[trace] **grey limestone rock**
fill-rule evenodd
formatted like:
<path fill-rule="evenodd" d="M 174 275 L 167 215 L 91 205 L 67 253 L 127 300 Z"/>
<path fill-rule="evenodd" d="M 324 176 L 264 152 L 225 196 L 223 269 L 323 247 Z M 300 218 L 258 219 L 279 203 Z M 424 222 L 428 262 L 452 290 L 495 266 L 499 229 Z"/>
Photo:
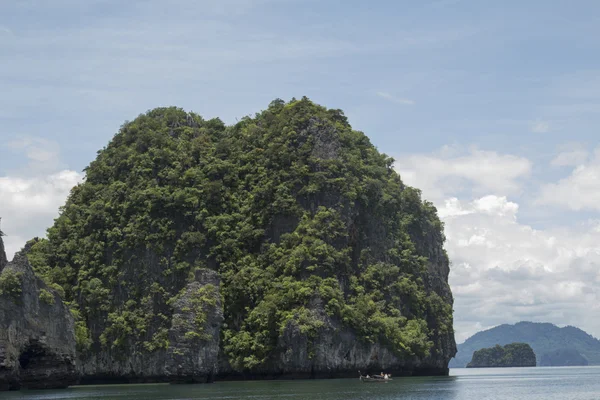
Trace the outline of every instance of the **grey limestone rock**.
<path fill-rule="evenodd" d="M 168 334 L 169 348 L 149 351 L 129 342 L 127 352 L 123 354 L 106 347 L 98 346 L 86 354 L 80 354 L 78 368 L 83 383 L 126 382 L 210 382 L 218 372 L 219 336 L 223 319 L 222 303 L 219 295 L 220 281 L 218 274 L 214 271 L 206 269 L 197 270 L 194 280 L 186 285 L 174 303 L 171 324 Z"/>
<path fill-rule="evenodd" d="M 3 240 L 1 239 L 2 237 L 3 236 L 1 230 L 0 233 L 0 273 L 8 263 L 5 251 Z"/>
<path fill-rule="evenodd" d="M 218 372 L 219 342 L 220 332 L 223 321 L 222 303 L 219 292 L 220 279 L 215 271 L 206 269 L 196 271 L 196 280 L 185 287 L 182 294 L 174 304 L 174 312 L 169 337 L 170 346 L 167 352 L 167 360 L 165 372 L 169 380 L 173 382 L 210 382 Z"/>
<path fill-rule="evenodd" d="M 74 320 L 69 310 L 56 293 L 36 277 L 27 259 L 26 249 L 15 255 L 13 261 L 0 268 L 0 390 L 11 390 L 21 388 L 59 388 L 66 387 L 76 382 L 77 378 L 75 363 L 76 357 L 76 344 L 74 332 Z M 6 259 L 2 245 L 0 251 L 0 262 Z"/>

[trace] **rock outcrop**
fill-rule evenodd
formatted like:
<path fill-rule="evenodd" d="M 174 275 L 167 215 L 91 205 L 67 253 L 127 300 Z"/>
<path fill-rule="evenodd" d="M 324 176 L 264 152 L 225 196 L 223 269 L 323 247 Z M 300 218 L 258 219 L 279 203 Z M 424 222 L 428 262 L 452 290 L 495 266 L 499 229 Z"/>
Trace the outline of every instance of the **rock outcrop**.
<path fill-rule="evenodd" d="M 218 371 L 220 332 L 223 320 L 223 309 L 219 292 L 220 282 L 218 274 L 213 270 L 202 269 L 195 272 L 194 280 L 185 287 L 173 302 L 173 313 L 170 327 L 162 339 L 168 344 L 155 349 L 136 348 L 134 343 L 127 343 L 132 347 L 129 354 L 123 354 L 105 347 L 97 346 L 89 351 L 79 355 L 78 372 L 82 383 L 98 383 L 117 382 L 130 383 L 153 382 L 191 383 L 212 382 Z"/>
<path fill-rule="evenodd" d="M 41 280 L 36 277 L 27 259 L 26 249 L 15 255 L 13 261 L 5 265 L 0 274 L 0 390 L 12 390 L 20 388 L 64 388 L 76 382 L 77 376 L 75 364 L 76 352 L 73 317 L 58 295 Z M 2 246 L 0 260 L 6 259 Z"/>
<path fill-rule="evenodd" d="M 37 274 L 63 287 L 66 298 L 78 312 L 78 338 L 90 339 L 79 344 L 78 366 L 83 382 L 147 382 L 154 381 L 203 382 L 215 379 L 356 376 L 357 370 L 389 371 L 394 374 L 448 374 L 448 362 L 456 351 L 452 326 L 452 295 L 448 284 L 449 262 L 443 247 L 443 227 L 432 204 L 422 199 L 419 190 L 405 185 L 393 168 L 393 160 L 377 150 L 362 132 L 354 131 L 341 111 L 326 109 L 304 98 L 287 103 L 276 99 L 266 110 L 231 127 L 173 107 L 154 109 L 126 124 L 86 170 L 86 181 L 74 188 L 46 240 L 35 243 L 31 260 Z"/>
<path fill-rule="evenodd" d="M 248 373 L 241 373 L 233 369 L 226 361 L 220 367 L 218 379 L 233 379 L 237 378 L 252 379 L 298 378 L 307 379 L 346 378 L 355 377 L 358 370 L 374 373 L 382 370 L 395 376 L 444 375 L 448 374 L 447 361 L 453 353 L 454 344 L 451 340 L 439 346 L 441 356 L 422 359 L 418 357 L 400 357 L 387 346 L 381 343 L 368 343 L 361 339 L 359 335 L 328 315 L 318 301 L 310 307 L 323 324 L 314 338 L 303 332 L 297 323 L 289 322 L 278 341 L 274 357 L 261 369 Z"/>
<path fill-rule="evenodd" d="M 169 330 L 169 341 L 170 345 L 167 351 L 167 361 L 165 369 L 165 375 L 169 381 L 188 383 L 213 381 L 218 372 L 220 333 L 223 321 L 223 311 L 221 297 L 219 293 L 220 281 L 218 274 L 213 270 L 202 269 L 195 272 L 195 281 L 187 285 L 181 295 L 174 303 L 174 311 L 171 328 Z"/>
<path fill-rule="evenodd" d="M 471 362 L 467 364 L 467 368 L 481 368 L 504 367 L 536 367 L 536 356 L 532 348 L 527 343 L 512 343 L 504 346 L 497 345 L 491 348 L 486 348 L 475 351 Z"/>
<path fill-rule="evenodd" d="M 0 274 L 4 268 L 8 263 L 8 262 L 5 251 L 4 244 L 2 238 L 3 234 L 1 230 L 0 233 Z"/>

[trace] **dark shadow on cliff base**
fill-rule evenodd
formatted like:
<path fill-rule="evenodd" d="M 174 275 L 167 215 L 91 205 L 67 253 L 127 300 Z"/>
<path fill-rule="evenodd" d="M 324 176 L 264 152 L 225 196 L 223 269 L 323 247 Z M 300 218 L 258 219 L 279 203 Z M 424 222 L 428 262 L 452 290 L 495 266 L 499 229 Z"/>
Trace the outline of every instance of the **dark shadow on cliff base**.
<path fill-rule="evenodd" d="M 19 357 L 20 373 L 20 386 L 27 389 L 64 388 L 68 387 L 69 381 L 62 383 L 60 382 L 65 381 L 63 374 L 65 375 L 69 373 L 68 369 L 63 367 L 64 363 L 63 359 L 52 352 L 36 340 L 31 340 L 27 346 L 22 351 Z M 48 371 L 53 371 L 51 375 L 48 375 Z"/>

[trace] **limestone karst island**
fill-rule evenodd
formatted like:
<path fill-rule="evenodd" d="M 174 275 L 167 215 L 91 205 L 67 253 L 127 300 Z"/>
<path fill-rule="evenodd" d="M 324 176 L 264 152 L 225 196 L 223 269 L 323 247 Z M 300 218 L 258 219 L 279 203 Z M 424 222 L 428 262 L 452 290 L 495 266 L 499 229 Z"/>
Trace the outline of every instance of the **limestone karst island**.
<path fill-rule="evenodd" d="M 287 102 L 275 100 L 265 110 L 230 127 L 218 119 L 207 120 L 177 108 L 156 108 L 126 123 L 86 169 L 86 180 L 74 188 L 54 224 L 48 228 L 47 238 L 30 240 L 9 263 L 0 237 L 0 389 L 65 387 L 76 383 L 125 382 L 204 382 L 233 379 L 358 377 L 357 370 L 384 371 L 393 375 L 447 375 L 449 361 L 455 354 L 451 292 L 448 285 L 449 261 L 445 251 L 443 227 L 432 204 L 422 200 L 419 190 L 405 185 L 392 167 L 393 159 L 378 152 L 364 133 L 353 130 L 341 110 L 323 108 L 305 99 Z"/>
<path fill-rule="evenodd" d="M 493 347 L 481 349 L 474 352 L 470 363 L 465 367 L 470 368 L 510 367 L 536 367 L 536 356 L 531 346 L 525 343 L 512 343 L 504 346 L 497 345 Z"/>

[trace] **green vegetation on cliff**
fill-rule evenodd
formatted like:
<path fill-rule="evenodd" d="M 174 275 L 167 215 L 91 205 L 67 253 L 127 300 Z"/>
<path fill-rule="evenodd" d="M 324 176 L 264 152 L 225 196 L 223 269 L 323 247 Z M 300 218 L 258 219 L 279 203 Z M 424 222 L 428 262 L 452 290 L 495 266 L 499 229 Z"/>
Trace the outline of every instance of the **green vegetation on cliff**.
<path fill-rule="evenodd" d="M 6 295 L 10 296 L 17 297 L 21 294 L 22 290 L 22 276 L 20 273 L 12 271 L 5 271 L 0 277 L 0 295 Z"/>
<path fill-rule="evenodd" d="M 362 341 L 383 343 L 401 357 L 426 357 L 440 336 L 452 331 L 451 298 L 444 298 L 431 289 L 427 263 L 434 257 L 447 266 L 447 258 L 441 247 L 444 240 L 441 223 L 432 204 L 421 199 L 419 190 L 404 185 L 392 167 L 393 159 L 379 153 L 363 133 L 352 130 L 341 110 L 327 109 L 304 99 L 287 103 L 276 99 L 266 110 L 229 127 L 217 119 L 207 120 L 177 108 L 157 108 L 126 123 L 86 170 L 86 181 L 74 188 L 54 225 L 48 231 L 48 239 L 36 241 L 28 258 L 37 272 L 48 284 L 60 287 L 75 316 L 79 352 L 113 349 L 115 354 L 136 350 L 149 352 L 169 347 L 166 331 L 172 323 L 172 304 L 198 269 L 215 269 L 220 275 L 225 320 L 221 344 L 235 370 L 258 368 L 267 362 L 286 326 L 294 323 L 303 334 L 315 335 L 323 323 L 320 311 L 357 332 Z M 193 307 L 209 307 L 211 301 L 207 293 L 198 293 Z M 201 311 L 196 329 L 188 334 L 203 339 Z"/>
<path fill-rule="evenodd" d="M 472 359 L 466 368 L 506 367 L 536 367 L 536 356 L 532 348 L 527 343 L 511 343 L 503 347 L 499 345 L 490 348 L 486 348 L 475 351 Z"/>

